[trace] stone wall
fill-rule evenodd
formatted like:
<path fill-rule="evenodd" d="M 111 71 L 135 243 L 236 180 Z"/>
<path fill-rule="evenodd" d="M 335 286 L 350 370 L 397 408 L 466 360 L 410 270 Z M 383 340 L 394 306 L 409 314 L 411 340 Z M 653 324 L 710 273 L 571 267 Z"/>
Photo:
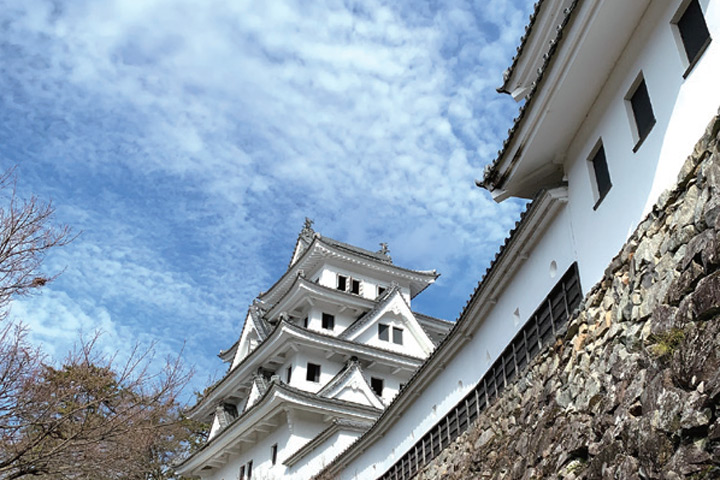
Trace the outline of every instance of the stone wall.
<path fill-rule="evenodd" d="M 603 478 L 636 479 L 720 478 L 720 422 L 718 408 L 720 389 L 720 119 L 715 117 L 681 170 L 675 189 L 665 193 L 605 272 L 604 279 L 593 288 L 554 346 L 536 358 L 530 366 L 469 429 L 417 475 L 417 479 L 490 479 Z"/>

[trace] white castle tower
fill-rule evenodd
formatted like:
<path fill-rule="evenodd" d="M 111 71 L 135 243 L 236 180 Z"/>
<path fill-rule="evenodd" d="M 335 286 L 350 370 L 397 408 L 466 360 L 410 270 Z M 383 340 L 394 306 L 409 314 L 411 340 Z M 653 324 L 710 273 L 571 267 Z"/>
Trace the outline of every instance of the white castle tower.
<path fill-rule="evenodd" d="M 220 358 L 231 364 L 229 370 L 188 413 L 192 418 L 212 422 L 208 443 L 177 467 L 180 474 L 219 480 L 260 478 L 307 479 L 319 471 L 365 432 L 382 413 L 454 324 L 414 312 L 410 301 L 438 278 L 437 272 L 412 270 L 394 265 L 385 244 L 375 253 L 324 237 L 312 229 L 312 221 L 306 219 L 287 270 L 266 292 L 260 294 L 249 308 L 239 340 L 230 349 L 220 352 Z"/>

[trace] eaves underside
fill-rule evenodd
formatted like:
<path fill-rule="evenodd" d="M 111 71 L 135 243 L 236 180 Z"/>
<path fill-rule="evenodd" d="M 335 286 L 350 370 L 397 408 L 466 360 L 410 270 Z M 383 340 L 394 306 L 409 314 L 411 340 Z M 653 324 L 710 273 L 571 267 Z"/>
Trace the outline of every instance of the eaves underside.
<path fill-rule="evenodd" d="M 509 171 L 509 166 L 502 175 L 499 170 L 503 163 L 507 161 L 508 156 L 511 152 L 511 148 L 515 143 L 516 137 L 523 124 L 527 114 L 534 104 L 538 90 L 544 82 L 548 70 L 554 61 L 556 57 L 566 29 L 577 9 L 579 0 L 574 0 L 567 8 L 562 22 L 557 29 L 557 33 L 544 57 L 544 61 L 538 72 L 537 77 L 525 99 L 525 103 L 520 107 L 519 112 L 513 121 L 513 125 L 508 131 L 508 135 L 494 160 L 486 166 L 482 180 L 476 180 L 476 184 L 491 191 L 501 188 Z"/>
<path fill-rule="evenodd" d="M 276 409 L 289 402 L 305 409 L 310 408 L 337 414 L 355 416 L 372 420 L 380 414 L 380 410 L 375 408 L 341 400 L 323 397 L 279 383 L 273 382 L 261 398 L 251 407 L 237 417 L 219 433 L 189 457 L 176 466 L 176 470 L 182 474 L 195 470 L 205 463 L 210 461 L 213 456 L 220 455 L 243 433 L 235 431 L 243 422 L 253 420 L 251 417 L 264 409 Z M 258 422 L 266 419 L 270 412 L 266 411 L 264 415 L 258 416 L 245 431 L 249 430 Z M 274 399 L 278 405 L 271 406 Z M 198 463 L 193 467 L 192 462 Z M 287 404 L 282 408 L 288 408 Z"/>
<path fill-rule="evenodd" d="M 278 323 L 274 331 L 253 351 L 209 390 L 201 400 L 186 413 L 194 419 L 203 412 L 207 415 L 211 412 L 215 403 L 222 399 L 217 397 L 216 392 L 232 382 L 238 380 L 239 372 L 245 371 L 245 374 L 251 374 L 253 369 L 248 367 L 261 358 L 261 356 L 268 350 L 284 330 L 295 337 L 296 341 L 306 340 L 336 351 L 345 351 L 349 354 L 361 354 L 374 357 L 381 361 L 395 363 L 399 365 L 406 365 L 410 368 L 416 368 L 423 362 L 421 358 L 403 354 L 369 345 L 359 343 L 320 333 L 297 326 L 283 320 Z"/>

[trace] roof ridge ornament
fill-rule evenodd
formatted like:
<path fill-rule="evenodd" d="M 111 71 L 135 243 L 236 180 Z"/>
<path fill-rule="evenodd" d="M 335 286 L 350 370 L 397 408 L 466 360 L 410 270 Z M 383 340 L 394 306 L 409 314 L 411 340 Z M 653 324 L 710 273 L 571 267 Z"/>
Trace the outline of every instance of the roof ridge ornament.
<path fill-rule="evenodd" d="M 305 217 L 304 224 L 302 229 L 300 233 L 300 236 L 306 238 L 311 239 L 314 235 L 316 233 L 313 228 L 314 221 L 308 217 Z"/>
<path fill-rule="evenodd" d="M 390 249 L 389 251 L 388 243 L 386 242 L 380 242 L 379 244 L 382 248 L 376 252 L 376 253 L 387 256 L 388 258 L 392 258 L 389 255 Z"/>

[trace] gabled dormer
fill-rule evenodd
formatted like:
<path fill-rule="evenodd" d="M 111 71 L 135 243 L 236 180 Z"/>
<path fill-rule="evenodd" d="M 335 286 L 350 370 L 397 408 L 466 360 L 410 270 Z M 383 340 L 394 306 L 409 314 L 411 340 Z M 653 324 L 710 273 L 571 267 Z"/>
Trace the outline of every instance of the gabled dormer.
<path fill-rule="evenodd" d="M 345 367 L 318 392 L 318 396 L 336 399 L 368 406 L 380 409 L 384 409 L 385 406 L 381 398 L 382 394 L 382 388 L 377 385 L 371 385 L 372 382 L 378 380 L 371 377 L 370 384 L 368 379 L 363 372 L 359 361 L 355 360 L 351 360 Z"/>
<path fill-rule="evenodd" d="M 259 344 L 265 340 L 270 332 L 270 328 L 262 317 L 262 312 L 257 304 L 252 304 L 248 310 L 240 338 L 235 349 L 235 353 L 231 368 L 235 368 L 238 364 L 254 350 Z"/>
<path fill-rule="evenodd" d="M 369 312 L 358 320 L 341 334 L 340 338 L 421 358 L 427 357 L 434 348 L 433 342 L 418 322 L 397 286 L 393 286 L 390 290 L 384 293 L 377 305 Z"/>

